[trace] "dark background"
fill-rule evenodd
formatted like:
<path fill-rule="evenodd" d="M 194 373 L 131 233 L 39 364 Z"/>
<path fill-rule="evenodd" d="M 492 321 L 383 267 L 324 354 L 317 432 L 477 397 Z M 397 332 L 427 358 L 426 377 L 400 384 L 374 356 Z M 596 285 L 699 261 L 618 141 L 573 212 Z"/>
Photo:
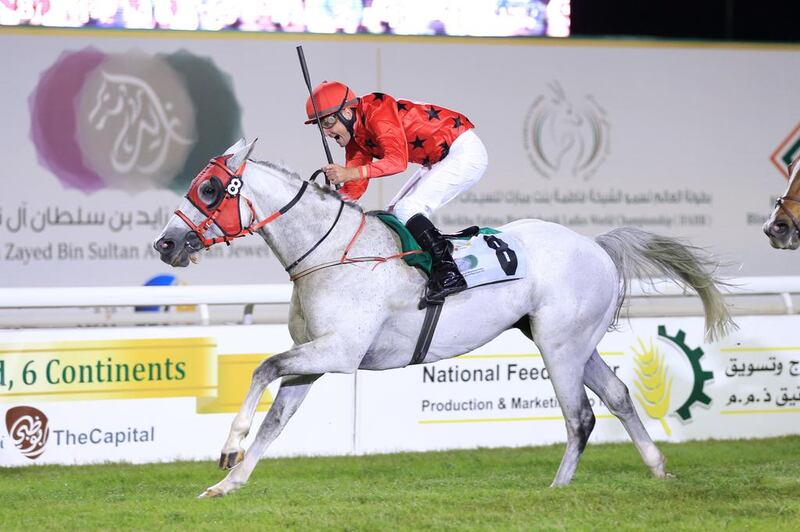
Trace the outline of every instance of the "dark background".
<path fill-rule="evenodd" d="M 636 36 L 690 39 L 779 42 L 800 42 L 800 0 L 672 0 L 571 0 L 571 34 L 576 37 L 621 36 Z"/>

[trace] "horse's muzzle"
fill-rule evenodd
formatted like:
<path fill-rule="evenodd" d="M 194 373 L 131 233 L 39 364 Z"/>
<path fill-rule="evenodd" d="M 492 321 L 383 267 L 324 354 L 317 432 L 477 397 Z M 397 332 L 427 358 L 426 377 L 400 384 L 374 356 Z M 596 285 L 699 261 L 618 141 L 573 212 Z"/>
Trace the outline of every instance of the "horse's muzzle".
<path fill-rule="evenodd" d="M 782 220 L 767 221 L 762 228 L 765 234 L 769 237 L 770 243 L 774 248 L 781 249 L 796 249 L 800 244 L 800 240 L 793 238 L 795 234 L 789 224 Z"/>
<path fill-rule="evenodd" d="M 187 232 L 182 235 L 166 234 L 154 242 L 154 248 L 159 254 L 162 261 L 172 266 L 179 267 L 183 267 L 187 266 L 190 260 L 190 255 L 196 253 L 202 249 L 202 244 L 198 236 L 193 232 Z"/>

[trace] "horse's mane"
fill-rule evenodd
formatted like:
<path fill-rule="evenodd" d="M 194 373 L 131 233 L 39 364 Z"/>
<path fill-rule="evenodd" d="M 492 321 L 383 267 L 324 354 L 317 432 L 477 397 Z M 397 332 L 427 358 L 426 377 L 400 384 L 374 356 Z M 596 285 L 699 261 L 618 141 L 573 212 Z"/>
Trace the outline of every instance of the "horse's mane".
<path fill-rule="evenodd" d="M 284 165 L 264 160 L 250 160 L 258 165 L 261 165 L 278 172 L 289 179 L 305 180 L 300 174 Z M 356 209 L 361 212 L 364 212 L 363 208 L 355 202 L 346 199 L 336 190 L 327 186 L 319 185 L 315 180 L 308 183 L 322 193 L 332 197 L 338 201 L 343 201 L 346 205 Z"/>

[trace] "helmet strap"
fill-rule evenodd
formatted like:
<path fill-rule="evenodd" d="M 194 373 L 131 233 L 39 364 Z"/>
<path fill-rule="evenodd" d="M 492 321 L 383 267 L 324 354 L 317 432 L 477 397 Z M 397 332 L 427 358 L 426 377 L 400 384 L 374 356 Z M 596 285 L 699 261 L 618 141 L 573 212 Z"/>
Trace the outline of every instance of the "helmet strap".
<path fill-rule="evenodd" d="M 348 120 L 344 115 L 341 109 L 335 113 L 338 120 L 343 124 L 344 124 L 352 138 L 354 134 L 355 114 L 355 108 L 350 112 L 351 116 Z"/>

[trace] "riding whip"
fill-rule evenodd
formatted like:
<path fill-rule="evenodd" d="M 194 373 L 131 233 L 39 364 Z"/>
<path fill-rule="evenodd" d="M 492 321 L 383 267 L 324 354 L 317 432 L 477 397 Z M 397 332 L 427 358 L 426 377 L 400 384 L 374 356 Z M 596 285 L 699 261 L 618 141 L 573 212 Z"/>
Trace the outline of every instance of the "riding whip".
<path fill-rule="evenodd" d="M 328 163 L 333 165 L 333 161 L 330 150 L 323 131 L 316 103 L 313 97 L 313 90 L 303 50 L 302 45 L 296 47 L 304 79 L 308 89 L 314 113 L 314 117 L 320 134 Z M 326 175 L 325 180 L 327 185 L 330 186 L 330 182 Z"/>

